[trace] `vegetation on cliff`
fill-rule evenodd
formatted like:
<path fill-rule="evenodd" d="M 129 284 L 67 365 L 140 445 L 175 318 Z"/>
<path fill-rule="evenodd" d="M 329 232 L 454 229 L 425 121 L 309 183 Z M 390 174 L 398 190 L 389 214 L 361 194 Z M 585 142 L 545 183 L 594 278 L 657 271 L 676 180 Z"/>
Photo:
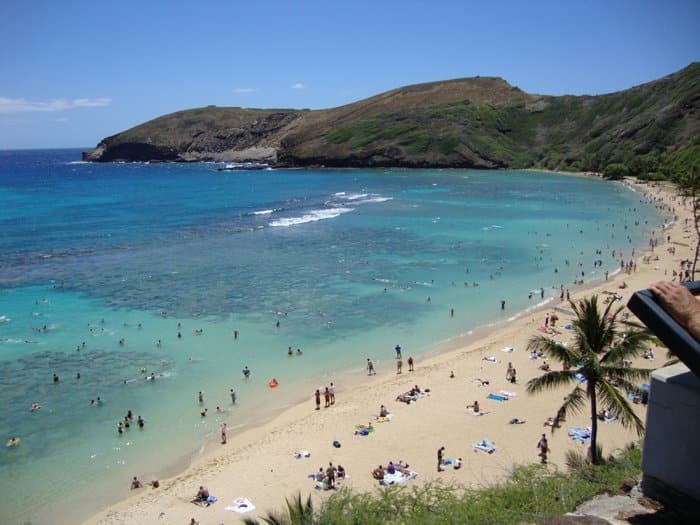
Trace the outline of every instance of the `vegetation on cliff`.
<path fill-rule="evenodd" d="M 610 176 L 637 175 L 652 178 L 667 178 L 700 163 L 700 63 L 694 63 L 674 74 L 624 91 L 598 96 L 548 96 L 528 94 L 498 78 L 480 77 L 429 83 L 401 88 L 341 107 L 323 110 L 264 110 L 213 107 L 187 110 L 160 117 L 103 140 L 86 158 L 99 161 L 136 160 L 192 161 L 203 160 L 263 160 L 279 166 L 311 166 L 373 167 L 390 166 L 419 167 L 539 168 L 607 172 Z"/>

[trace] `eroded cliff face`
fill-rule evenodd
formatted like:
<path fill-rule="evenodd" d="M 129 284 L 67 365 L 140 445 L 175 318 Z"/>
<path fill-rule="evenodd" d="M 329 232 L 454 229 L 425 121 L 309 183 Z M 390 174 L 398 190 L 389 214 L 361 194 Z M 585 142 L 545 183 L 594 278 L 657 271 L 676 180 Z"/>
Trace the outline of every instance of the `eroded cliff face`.
<path fill-rule="evenodd" d="M 105 139 L 93 150 L 84 153 L 83 158 L 90 161 L 177 161 L 182 162 L 205 161 L 233 161 L 250 160 L 272 162 L 277 162 L 277 149 L 275 135 L 300 116 L 304 112 L 290 111 L 274 111 L 208 107 L 194 110 L 188 110 L 164 116 Z"/>
<path fill-rule="evenodd" d="M 95 149 L 83 155 L 87 161 L 263 161 L 275 166 L 384 167 L 407 167 L 514 168 L 531 167 L 599 171 L 609 162 L 628 162 L 636 156 L 647 155 L 651 165 L 664 154 L 697 147 L 700 130 L 700 64 L 693 64 L 662 79 L 616 93 L 598 96 L 567 96 L 555 97 L 527 94 L 498 78 L 479 77 L 407 86 L 341 107 L 323 110 L 268 110 L 210 107 L 187 110 L 160 117 L 103 140 Z"/>

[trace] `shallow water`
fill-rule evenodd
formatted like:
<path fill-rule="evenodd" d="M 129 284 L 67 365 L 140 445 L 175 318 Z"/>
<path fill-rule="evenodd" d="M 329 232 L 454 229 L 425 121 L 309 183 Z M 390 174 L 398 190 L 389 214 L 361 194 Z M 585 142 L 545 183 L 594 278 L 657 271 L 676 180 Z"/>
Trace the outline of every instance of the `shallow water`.
<path fill-rule="evenodd" d="M 5 495 L 0 515 L 1 522 L 72 523 L 104 504 L 127 495 L 130 476 L 161 477 L 168 468 L 201 454 L 225 419 L 233 429 L 250 425 L 254 418 L 292 403 L 330 381 L 341 370 L 361 370 L 367 357 L 373 357 L 380 370 L 392 365 L 394 344 L 401 343 L 405 355 L 419 356 L 434 343 L 494 321 L 504 320 L 557 294 L 585 272 L 584 279 L 601 279 L 604 271 L 618 268 L 620 249 L 628 260 L 633 247 L 643 248 L 664 221 L 639 193 L 601 180 L 533 172 L 485 172 L 466 170 L 294 170 L 218 172 L 213 165 L 76 164 L 77 150 L 0 152 L 0 395 L 6 401 L 0 419 L 5 437 L 21 436 L 21 445 L 0 452 L 0 493 Z M 120 437 L 115 426 L 129 409 L 146 419 L 146 429 L 132 428 Z M 303 349 L 303 356 L 287 358 L 287 346 Z M 89 488 L 94 497 L 87 503 L 74 496 Z M 228 396 L 229 388 L 236 388 L 239 401 L 234 408 Z M 240 371 L 247 364 L 254 372 L 246 382 Z M 146 381 L 141 369 L 156 373 L 156 381 Z M 271 390 L 265 385 L 274 376 L 281 387 Z M 102 407 L 90 407 L 97 395 L 105 402 Z M 41 403 L 41 410 L 29 412 L 31 402 Z M 31 493 L 34 504 L 28 508 L 24 495 Z M 201 389 L 206 403 L 196 402 Z"/>

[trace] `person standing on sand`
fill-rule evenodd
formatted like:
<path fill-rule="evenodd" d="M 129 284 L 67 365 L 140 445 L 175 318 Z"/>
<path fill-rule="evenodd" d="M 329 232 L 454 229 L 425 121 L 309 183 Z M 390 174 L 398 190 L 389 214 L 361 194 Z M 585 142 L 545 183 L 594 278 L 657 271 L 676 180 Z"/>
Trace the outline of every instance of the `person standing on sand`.
<path fill-rule="evenodd" d="M 230 389 L 230 399 L 231 397 L 232 404 L 236 404 L 236 393 L 234 389 Z"/>
<path fill-rule="evenodd" d="M 227 432 L 228 428 L 227 427 L 227 423 L 223 422 L 221 429 L 221 443 L 226 445 L 227 441 Z"/>
<path fill-rule="evenodd" d="M 330 392 L 328 387 L 325 388 L 324 397 L 325 403 L 324 407 L 327 408 L 330 406 Z"/>
<path fill-rule="evenodd" d="M 320 410 L 320 395 L 321 397 L 320 391 L 318 388 L 315 393 L 316 410 Z"/>
<path fill-rule="evenodd" d="M 401 374 L 402 372 L 402 359 L 398 358 L 396 362 L 397 364 L 397 374 Z"/>
<path fill-rule="evenodd" d="M 396 354 L 396 358 L 399 359 L 402 357 L 401 352 L 401 346 L 397 344 L 395 347 Z"/>
<path fill-rule="evenodd" d="M 330 385 L 329 389 L 330 397 L 330 404 L 333 405 L 334 405 L 335 401 L 335 387 L 333 382 L 331 382 Z"/>
<path fill-rule="evenodd" d="M 540 439 L 537 444 L 537 447 L 540 451 L 539 455 L 542 464 L 547 464 L 547 455 L 549 451 L 548 445 L 548 441 L 545 434 L 543 433 Z"/>
<path fill-rule="evenodd" d="M 336 467 L 333 466 L 332 462 L 329 462 L 329 466 L 326 470 L 326 477 L 328 481 L 328 484 L 331 489 L 335 488 Z"/>
<path fill-rule="evenodd" d="M 367 365 L 368 375 L 376 375 L 376 373 L 374 369 L 374 365 L 371 359 L 369 357 L 367 360 Z"/>
<path fill-rule="evenodd" d="M 437 451 L 437 471 L 440 472 L 442 471 L 443 455 L 445 450 L 445 446 L 441 446 Z"/>
<path fill-rule="evenodd" d="M 412 356 L 409 356 L 408 358 L 408 362 L 409 370 L 410 372 L 414 371 L 414 362 Z"/>

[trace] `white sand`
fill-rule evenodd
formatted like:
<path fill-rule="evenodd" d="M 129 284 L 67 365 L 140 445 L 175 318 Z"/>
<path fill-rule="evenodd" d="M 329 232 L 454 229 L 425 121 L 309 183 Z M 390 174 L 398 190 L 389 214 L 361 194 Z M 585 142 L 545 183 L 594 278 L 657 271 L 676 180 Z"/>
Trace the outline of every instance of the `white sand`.
<path fill-rule="evenodd" d="M 365 492 L 379 486 L 369 473 L 378 465 L 403 460 L 418 473 L 417 479 L 407 483 L 423 483 L 437 477 L 473 486 L 488 485 L 508 475 L 514 465 L 538 462 L 536 444 L 542 432 L 547 430 L 551 451 L 549 469 L 564 469 L 564 453 L 570 449 L 585 451 L 587 446 L 568 438 L 567 428 L 591 425 L 586 413 L 579 414 L 552 435 L 542 423 L 557 410 L 569 388 L 533 396 L 525 393 L 525 382 L 543 372 L 537 369 L 543 360 L 531 361 L 525 349 L 529 338 L 537 334 L 546 314 L 555 306 L 568 309 L 568 305 L 557 300 L 548 307 L 497 328 L 475 341 L 415 363 L 415 372 L 409 372 L 405 355 L 402 375 L 396 375 L 394 370 L 368 378 L 365 383 L 348 391 L 339 386 L 334 407 L 315 411 L 313 398 L 290 409 L 264 425 L 237 434 L 231 431 L 227 442 L 174 478 L 163 480 L 159 489 L 146 488 L 129 494 L 129 480 L 125 480 L 124 495 L 127 499 L 90 518 L 85 525 L 128 523 L 151 524 L 187 524 L 193 516 L 202 524 L 240 523 L 240 515 L 224 509 L 237 498 L 246 497 L 258 508 L 246 517 L 283 507 L 285 497 L 312 494 L 316 502 L 332 493 L 316 491 L 308 475 L 331 462 L 343 465 L 351 478 L 343 484 Z M 573 299 L 606 290 L 620 292 L 625 299 L 617 304 L 624 305 L 632 293 L 658 280 L 670 279 L 680 260 L 691 257 L 692 235 L 682 227 L 690 213 L 669 190 L 654 189 L 654 194 L 676 209 L 679 220 L 667 232 L 672 241 L 655 249 L 660 260 L 645 264 L 639 256 L 637 271 L 582 291 L 571 288 Z M 619 423 L 600 423 L 599 440 L 607 455 L 638 439 L 633 432 L 624 430 Z M 436 450 L 445 445 L 445 458 L 463 458 L 463 468 L 436 472 Z M 396 396 L 416 384 L 432 392 L 411 405 L 395 401 Z M 201 485 L 206 485 L 219 501 L 206 509 L 189 503 Z M 475 451 L 471 445 L 484 437 L 494 441 L 498 450 L 493 454 Z M 637 366 L 658 368 L 665 362 L 665 351 L 659 348 L 653 361 L 639 359 Z M 372 421 L 376 430 L 368 436 L 353 436 L 354 426 Z M 490 401 L 486 395 L 504 390 L 517 394 L 506 402 Z M 391 422 L 379 423 L 375 419 L 382 403 L 394 414 Z M 506 367 L 510 360 L 518 371 L 518 384 L 505 382 Z M 479 417 L 467 414 L 466 405 L 478 400 L 485 415 Z M 569 317 L 558 310 L 558 328 L 568 324 Z M 311 458 L 293 459 L 294 452 L 308 449 Z M 556 339 L 570 341 L 571 333 L 562 329 Z M 521 425 L 510 425 L 506 422 L 516 417 L 527 422 Z M 645 418 L 643 405 L 633 405 L 639 416 Z M 482 386 L 475 378 L 490 379 L 490 386 Z M 499 362 L 491 363 L 481 358 L 494 355 Z M 617 289 L 623 279 L 629 285 L 625 290 Z M 515 347 L 514 353 L 502 352 L 503 347 Z M 341 441 L 342 448 L 333 448 L 333 440 Z M 676 246 L 675 256 L 667 251 L 668 246 Z"/>

